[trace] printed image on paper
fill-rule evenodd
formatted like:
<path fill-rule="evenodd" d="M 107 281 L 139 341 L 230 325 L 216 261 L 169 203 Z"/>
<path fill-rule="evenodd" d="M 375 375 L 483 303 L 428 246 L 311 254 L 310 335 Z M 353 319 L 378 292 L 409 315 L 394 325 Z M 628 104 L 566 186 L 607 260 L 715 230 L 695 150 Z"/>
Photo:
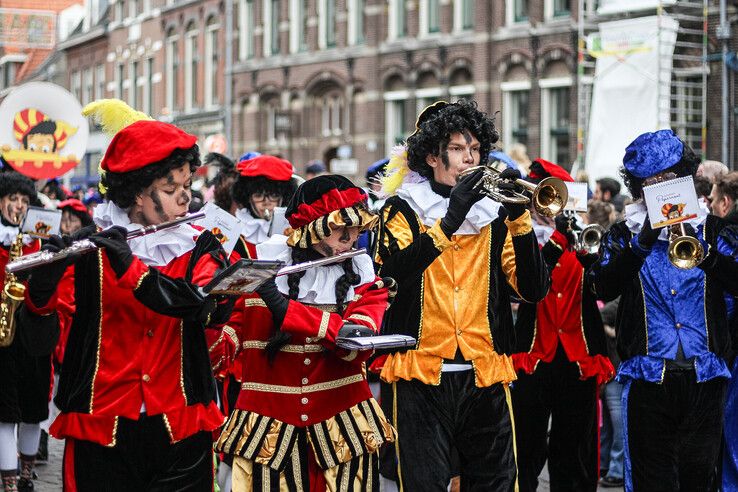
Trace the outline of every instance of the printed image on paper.
<path fill-rule="evenodd" d="M 48 238 L 50 235 L 59 234 L 62 215 L 62 212 L 58 210 L 52 210 L 39 207 L 30 206 L 28 209 L 25 219 L 21 228 L 21 232 L 28 233 L 36 237 L 43 238 Z"/>
<path fill-rule="evenodd" d="M 680 223 L 697 217 L 699 213 L 699 205 L 692 177 L 690 176 L 659 183 L 642 188 L 648 212 L 649 218 L 653 228 L 660 228 Z"/>

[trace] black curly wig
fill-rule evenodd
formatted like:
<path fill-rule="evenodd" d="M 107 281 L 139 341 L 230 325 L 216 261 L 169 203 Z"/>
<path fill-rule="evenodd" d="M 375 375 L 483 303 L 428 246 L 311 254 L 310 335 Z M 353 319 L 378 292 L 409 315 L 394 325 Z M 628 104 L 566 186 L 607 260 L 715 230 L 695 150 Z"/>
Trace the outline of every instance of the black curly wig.
<path fill-rule="evenodd" d="M 428 155 L 438 156 L 445 152 L 452 133 L 461 133 L 466 129 L 480 141 L 480 165 L 486 164 L 489 152 L 493 149 L 493 144 L 499 139 L 499 135 L 494 125 L 494 119 L 478 109 L 476 102 L 463 99 L 432 112 L 426 117 L 421 116 L 417 130 L 407 139 L 408 157 L 408 165 L 410 169 L 429 179 L 433 178 L 433 168 L 427 164 L 426 159 Z"/>
<path fill-rule="evenodd" d="M 683 151 L 681 159 L 675 164 L 663 172 L 673 172 L 678 177 L 694 176 L 701 161 L 689 145 L 687 145 L 681 138 L 680 140 L 683 146 Z M 630 173 L 624 167 L 620 169 L 620 174 L 633 200 L 638 200 L 642 198 L 642 189 L 645 178 L 639 178 Z"/>
<path fill-rule="evenodd" d="M 234 200 L 239 208 L 247 208 L 252 215 L 257 217 L 252 207 L 250 198 L 252 194 L 258 192 L 279 194 L 282 198 L 281 206 L 287 206 L 287 205 L 298 188 L 294 179 L 286 181 L 277 181 L 271 180 L 263 176 L 249 177 L 240 176 L 233 185 L 232 190 L 232 196 Z"/>
<path fill-rule="evenodd" d="M 40 204 L 33 181 L 29 178 L 19 173 L 10 171 L 12 172 L 8 172 L 0 173 L 0 198 L 1 198 L 14 193 L 19 193 L 28 197 L 32 205 L 36 205 Z"/>
<path fill-rule="evenodd" d="M 135 202 L 135 198 L 156 180 L 166 176 L 171 171 L 180 167 L 185 163 L 190 163 L 190 169 L 193 173 L 200 165 L 199 149 L 196 145 L 188 149 L 176 149 L 166 158 L 133 171 L 122 173 L 105 172 L 101 177 L 101 183 L 106 189 L 104 197 L 123 209 L 129 209 Z"/>

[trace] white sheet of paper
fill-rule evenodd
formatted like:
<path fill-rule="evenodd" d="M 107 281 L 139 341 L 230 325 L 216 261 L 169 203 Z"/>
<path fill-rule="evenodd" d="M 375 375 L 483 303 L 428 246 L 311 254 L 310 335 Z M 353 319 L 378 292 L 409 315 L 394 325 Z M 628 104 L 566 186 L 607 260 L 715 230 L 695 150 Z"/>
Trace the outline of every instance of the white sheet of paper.
<path fill-rule="evenodd" d="M 62 217 L 62 211 L 58 210 L 52 210 L 39 207 L 29 206 L 25 219 L 21 228 L 21 232 L 33 234 L 35 236 L 43 238 L 47 238 L 51 235 L 56 234 L 60 234 L 60 225 Z"/>
<path fill-rule="evenodd" d="M 643 194 L 652 228 L 659 228 L 683 222 L 697 217 L 700 212 L 699 205 L 693 180 L 691 176 L 687 176 L 644 187 Z"/>
<path fill-rule="evenodd" d="M 577 182 L 564 182 L 568 190 L 568 200 L 565 209 L 580 212 L 586 212 L 588 200 L 586 199 L 588 194 L 587 183 Z"/>
<path fill-rule="evenodd" d="M 208 202 L 203 209 L 207 215 L 198 224 L 212 232 L 221 243 L 227 255 L 231 254 L 237 243 L 242 228 L 242 224 L 240 220 L 211 202 Z"/>
<path fill-rule="evenodd" d="M 284 234 L 285 229 L 290 227 L 288 222 L 285 216 L 286 211 L 286 207 L 275 207 L 272 212 L 273 216 L 272 222 L 270 227 L 269 236 L 275 235 L 276 234 L 280 235 Z"/>

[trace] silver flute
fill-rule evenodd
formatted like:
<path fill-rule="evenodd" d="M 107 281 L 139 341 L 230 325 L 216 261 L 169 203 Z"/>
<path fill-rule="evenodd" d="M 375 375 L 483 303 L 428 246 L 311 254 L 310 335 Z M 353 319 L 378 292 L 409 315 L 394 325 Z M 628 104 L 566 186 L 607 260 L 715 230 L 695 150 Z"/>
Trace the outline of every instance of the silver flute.
<path fill-rule="evenodd" d="M 5 269 L 7 273 L 13 274 L 56 262 L 76 254 L 84 254 L 98 249 L 98 246 L 89 239 L 85 238 L 74 242 L 69 246 L 57 252 L 41 251 L 27 255 L 22 256 L 8 263 Z M 200 211 L 161 224 L 151 225 L 127 232 L 126 240 L 130 240 L 160 231 L 170 229 L 182 224 L 196 221 L 205 217 L 205 212 Z"/>
<path fill-rule="evenodd" d="M 292 273 L 296 273 L 308 270 L 316 267 L 329 265 L 342 262 L 348 259 L 367 253 L 366 249 L 360 248 L 361 249 L 351 250 L 346 252 L 331 256 L 311 261 L 308 261 L 284 267 L 279 270 L 275 275 L 278 276 L 288 275 Z"/>

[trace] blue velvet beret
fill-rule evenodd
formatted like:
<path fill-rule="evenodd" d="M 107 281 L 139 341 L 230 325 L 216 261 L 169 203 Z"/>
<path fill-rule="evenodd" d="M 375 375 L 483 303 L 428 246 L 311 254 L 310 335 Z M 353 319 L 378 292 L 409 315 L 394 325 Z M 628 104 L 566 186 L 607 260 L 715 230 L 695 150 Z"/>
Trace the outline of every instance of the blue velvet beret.
<path fill-rule="evenodd" d="M 667 129 L 640 134 L 626 149 L 623 164 L 627 171 L 638 178 L 646 178 L 657 174 L 673 166 L 679 162 L 683 154 L 683 144 L 672 130 Z"/>

